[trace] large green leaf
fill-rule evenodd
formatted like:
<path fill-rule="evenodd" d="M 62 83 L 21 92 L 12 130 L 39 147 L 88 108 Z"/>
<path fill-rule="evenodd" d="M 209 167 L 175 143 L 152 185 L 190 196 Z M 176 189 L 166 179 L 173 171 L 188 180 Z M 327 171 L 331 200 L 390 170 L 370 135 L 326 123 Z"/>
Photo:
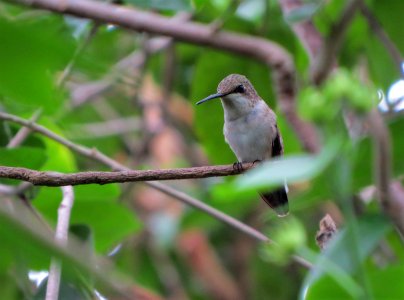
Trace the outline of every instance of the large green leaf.
<path fill-rule="evenodd" d="M 59 108 L 62 102 L 61 94 L 55 89 L 55 71 L 63 68 L 67 63 L 72 51 L 72 41 L 61 30 L 64 22 L 59 18 L 40 18 L 26 21 L 8 21 L 5 19 L 0 19 L 0 34 L 1 38 L 0 57 L 1 72 L 0 73 L 0 94 L 4 99 L 4 103 L 15 110 L 33 110 L 41 107 L 45 113 L 53 112 Z"/>
<path fill-rule="evenodd" d="M 365 45 L 367 60 L 370 68 L 370 72 L 374 80 L 386 91 L 391 84 L 400 77 L 399 66 L 397 66 L 384 42 L 381 41 L 373 31 L 368 36 L 368 40 Z M 382 25 L 382 30 L 385 31 L 388 36 L 401 53 L 404 53 L 404 42 L 402 38 L 402 31 L 399 24 L 402 22 L 402 12 L 404 9 L 404 1 L 371 1 L 370 5 L 370 9 L 374 15 Z"/>
<path fill-rule="evenodd" d="M 71 224 L 86 224 L 94 231 L 94 238 L 96 251 L 103 252 L 107 251 L 125 237 L 138 231 L 140 227 L 140 223 L 132 211 L 117 202 L 119 194 L 119 188 L 117 184 L 99 185 L 86 185 L 74 187 L 75 195 L 75 202 L 72 210 L 71 219 Z M 61 190 L 57 188 L 42 187 L 34 203 L 35 207 L 39 209 L 45 216 L 54 222 L 57 220 L 57 210 L 62 198 Z"/>
<path fill-rule="evenodd" d="M 76 162 L 72 151 L 67 148 L 59 143 L 45 136 L 40 136 L 45 144 L 48 159 L 44 165 L 42 166 L 41 170 L 46 171 L 68 172 L 72 172 L 77 171 Z M 41 120 L 41 124 L 55 133 L 63 137 L 63 133 L 59 127 L 49 119 L 43 118 Z"/>
<path fill-rule="evenodd" d="M 279 159 L 268 161 L 249 171 L 244 176 L 240 176 L 235 182 L 233 188 L 239 191 L 257 189 L 261 189 L 264 187 L 279 185 L 284 184 L 285 180 L 290 183 L 311 179 L 325 169 L 335 156 L 339 148 L 339 140 L 334 140 L 322 150 L 319 155 L 304 155 L 286 156 Z"/>
<path fill-rule="evenodd" d="M 91 42 L 81 51 L 74 64 L 75 69 L 78 70 L 90 78 L 98 79 L 103 76 L 108 72 L 110 77 L 116 75 L 116 78 L 123 74 L 114 72 L 114 65 L 121 59 L 133 51 L 134 45 L 134 38 L 133 33 L 128 33 L 122 30 L 110 29 L 109 25 L 100 25 L 97 29 L 96 34 L 91 37 Z M 110 45 L 120 45 L 116 47 Z"/>
<path fill-rule="evenodd" d="M 403 266 L 397 265 L 399 266 L 389 266 L 385 268 L 378 270 L 371 270 L 369 273 L 369 277 L 373 294 L 375 297 L 375 299 L 404 299 L 404 286 L 400 284 L 394 284 L 398 278 L 403 278 L 404 274 L 404 270 Z"/>
<path fill-rule="evenodd" d="M 47 156 L 45 150 L 41 148 L 31 147 L 20 147 L 18 148 L 9 149 L 5 148 L 0 148 L 0 165 L 5 166 L 18 167 L 22 167 L 34 169 L 38 169 L 46 162 Z M 19 183 L 15 180 L 5 179 L 1 178 L 0 181 L 1 183 L 12 184 Z"/>
<path fill-rule="evenodd" d="M 95 246 L 96 250 L 100 252 L 106 252 L 110 250 L 119 243 L 126 237 L 139 231 L 141 227 L 141 224 L 132 211 L 124 206 L 117 203 L 96 203 L 83 203 L 77 203 L 76 210 L 71 219 L 72 224 L 77 223 L 82 223 L 87 224 L 94 230 Z"/>
<path fill-rule="evenodd" d="M 9 149 L 5 148 L 0 148 L 0 165 L 4 166 L 21 167 L 29 168 L 34 169 L 38 169 L 45 163 L 47 156 L 44 149 L 31 147 L 20 147 L 16 148 Z"/>
<path fill-rule="evenodd" d="M 370 269 L 367 273 L 373 297 L 377 300 L 392 299 L 404 299 L 404 287 L 400 284 L 394 284 L 397 280 L 397 278 L 402 278 L 404 275 L 404 268 L 400 266 L 389 266 L 389 267 L 377 270 L 378 269 Z M 330 276 L 324 276 L 313 286 L 310 289 L 309 293 L 305 299 L 336 299 L 334 300 L 343 299 L 355 299 L 343 288 L 339 285 L 335 284 L 335 282 Z"/>

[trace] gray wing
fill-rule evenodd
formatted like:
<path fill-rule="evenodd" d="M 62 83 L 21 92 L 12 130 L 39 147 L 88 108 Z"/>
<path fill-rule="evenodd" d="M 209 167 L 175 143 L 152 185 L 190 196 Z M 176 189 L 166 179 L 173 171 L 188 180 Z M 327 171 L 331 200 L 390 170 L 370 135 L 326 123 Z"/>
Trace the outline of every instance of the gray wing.
<path fill-rule="evenodd" d="M 284 186 L 270 192 L 260 193 L 262 199 L 273 209 L 274 209 L 278 216 L 286 216 L 289 210 L 288 205 L 288 199 L 287 192 L 285 186 Z M 272 142 L 272 157 L 283 156 L 283 142 L 277 125 L 275 125 L 276 133 L 274 140 Z"/>

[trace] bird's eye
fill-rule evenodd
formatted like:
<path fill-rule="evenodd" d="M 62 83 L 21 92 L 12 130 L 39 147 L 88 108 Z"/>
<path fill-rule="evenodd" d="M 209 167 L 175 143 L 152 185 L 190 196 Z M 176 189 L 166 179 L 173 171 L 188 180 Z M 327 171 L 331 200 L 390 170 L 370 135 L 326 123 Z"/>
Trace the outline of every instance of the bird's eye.
<path fill-rule="evenodd" d="M 236 93 L 244 93 L 245 91 L 245 87 L 242 85 L 238 85 L 234 91 Z"/>

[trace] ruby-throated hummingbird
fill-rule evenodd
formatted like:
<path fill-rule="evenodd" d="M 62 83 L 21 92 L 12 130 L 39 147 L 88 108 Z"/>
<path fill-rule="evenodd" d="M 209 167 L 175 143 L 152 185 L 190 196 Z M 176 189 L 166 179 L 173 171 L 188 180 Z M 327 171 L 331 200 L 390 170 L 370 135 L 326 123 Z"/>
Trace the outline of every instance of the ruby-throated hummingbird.
<path fill-rule="evenodd" d="M 223 79 L 218 85 L 217 92 L 196 103 L 198 105 L 212 99 L 221 98 L 222 105 L 224 110 L 224 133 L 225 139 L 235 154 L 239 162 L 253 162 L 266 160 L 274 157 L 283 155 L 283 142 L 277 125 L 275 113 L 270 109 L 263 99 L 259 96 L 251 83 L 245 76 L 237 74 L 231 74 Z M 279 216 L 285 216 L 288 212 L 288 199 L 285 185 L 277 190 L 265 193 L 260 193 L 261 197 L 270 207 L 274 209 Z"/>

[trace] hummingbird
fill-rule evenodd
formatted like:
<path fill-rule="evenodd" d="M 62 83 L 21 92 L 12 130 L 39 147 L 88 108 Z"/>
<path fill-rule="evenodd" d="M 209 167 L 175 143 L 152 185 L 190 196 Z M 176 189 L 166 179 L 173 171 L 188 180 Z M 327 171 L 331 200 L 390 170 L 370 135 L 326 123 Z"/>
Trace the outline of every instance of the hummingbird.
<path fill-rule="evenodd" d="M 275 113 L 258 94 L 251 83 L 245 76 L 237 74 L 231 74 L 224 78 L 218 85 L 217 92 L 195 103 L 199 105 L 207 101 L 220 98 L 224 111 L 224 127 L 223 131 L 225 139 L 236 156 L 238 161 L 235 165 L 239 166 L 242 163 L 250 162 L 254 163 L 283 155 L 284 150 L 282 137 L 278 128 Z M 287 184 L 272 191 L 260 193 L 261 198 L 276 212 L 278 216 L 286 216 L 288 212 Z"/>

